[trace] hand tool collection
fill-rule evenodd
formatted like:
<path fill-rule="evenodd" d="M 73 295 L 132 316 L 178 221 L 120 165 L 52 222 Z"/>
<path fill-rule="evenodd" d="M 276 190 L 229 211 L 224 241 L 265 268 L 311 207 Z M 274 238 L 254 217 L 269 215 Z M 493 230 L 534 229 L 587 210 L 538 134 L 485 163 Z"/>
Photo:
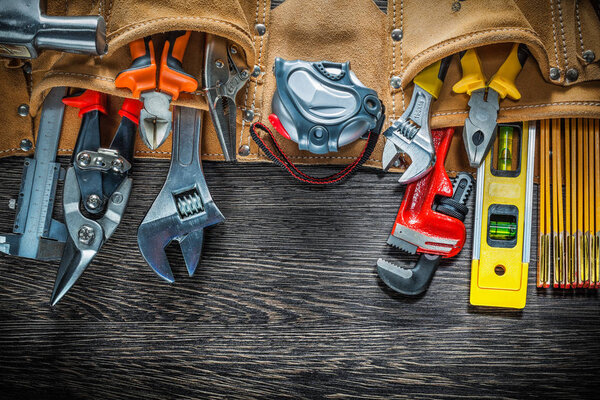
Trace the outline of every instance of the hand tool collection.
<path fill-rule="evenodd" d="M 587 288 L 592 289 L 600 287 L 600 120 L 580 119 L 556 119 L 540 121 L 540 154 L 547 154 L 549 157 L 540 157 L 539 234 L 539 242 L 537 276 L 537 286 L 542 289 L 551 287 L 564 289 Z"/>
<path fill-rule="evenodd" d="M 178 31 L 167 34 L 159 69 L 156 64 L 152 37 L 138 39 L 130 44 L 132 59 L 131 67 L 119 73 L 115 80 L 115 86 L 131 89 L 134 99 L 125 99 L 119 112 L 121 122 L 108 147 L 102 147 L 101 115 L 107 114 L 107 95 L 91 90 L 77 91 L 68 96 L 65 87 L 53 88 L 44 100 L 34 159 L 26 158 L 13 233 L 0 236 L 0 252 L 40 260 L 61 260 L 51 300 L 54 306 L 75 283 L 120 224 L 132 191 L 133 181 L 129 174 L 132 169 L 135 135 L 138 125 L 143 143 L 152 149 L 159 148 L 173 129 L 171 165 L 163 187 L 138 229 L 138 243 L 142 255 L 159 276 L 172 283 L 174 279 L 164 249 L 172 240 L 179 243 L 190 276 L 194 274 L 201 257 L 204 229 L 224 221 L 224 217 L 212 200 L 201 166 L 200 149 L 202 130 L 202 111 L 170 104 L 184 92 L 195 92 L 198 85 L 196 78 L 184 72 L 182 61 L 190 35 L 189 31 Z M 213 35 L 206 35 L 205 69 L 203 79 L 211 117 L 227 160 L 235 160 L 236 128 L 236 95 L 250 77 L 239 49 L 227 40 Z M 79 109 L 81 123 L 71 162 L 65 174 L 55 159 L 66 105 Z M 64 178 L 63 198 L 64 224 L 51 218 L 58 180 Z"/>
<path fill-rule="evenodd" d="M 191 31 L 166 32 L 159 66 L 156 61 L 153 36 L 142 37 L 130 43 L 131 65 L 116 75 L 115 87 L 129 90 L 119 112 L 121 121 L 111 141 L 102 140 L 101 118 L 108 114 L 108 95 L 91 90 L 51 89 L 44 100 L 33 158 L 26 158 L 12 234 L 0 235 L 0 252 L 38 260 L 61 260 L 51 300 L 53 306 L 68 292 L 120 224 L 133 189 L 132 168 L 137 126 L 143 143 L 154 151 L 172 135 L 170 167 L 162 188 L 137 230 L 139 251 L 158 276 L 171 283 L 175 279 L 164 249 L 172 242 L 178 242 L 190 277 L 195 273 L 201 258 L 204 229 L 226 220 L 210 195 L 201 162 L 203 111 L 172 104 L 203 93 L 225 160 L 236 161 L 236 96 L 250 78 L 243 51 L 226 38 L 204 33 L 202 87 L 198 92 L 199 80 L 184 70 L 183 61 Z M 469 163 L 477 172 L 477 182 L 468 172 L 456 172 L 452 181 L 444 167 L 456 128 L 430 130 L 430 110 L 433 100 L 439 97 L 452 56 L 433 63 L 415 76 L 411 100 L 403 114 L 384 131 L 385 141 L 381 162 L 384 170 L 406 166 L 398 182 L 407 186 L 387 243 L 405 252 L 420 255 L 413 268 L 405 268 L 380 258 L 376 269 L 383 283 L 402 295 L 412 296 L 424 294 L 442 260 L 456 256 L 465 245 L 469 195 L 475 186 L 475 197 L 470 299 L 472 305 L 518 308 L 525 307 L 532 231 L 534 168 L 537 122 L 497 123 L 501 99 L 517 100 L 522 96 L 514 83 L 530 53 L 524 45 L 514 44 L 504 62 L 488 82 L 475 48 L 459 53 L 462 77 L 453 87 L 453 92 L 470 96 L 462 137 Z M 300 181 L 320 185 L 342 182 L 369 159 L 376 145 L 385 120 L 385 108 L 376 91 L 362 84 L 348 63 L 275 59 L 273 73 L 277 84 L 268 121 L 285 140 L 280 145 L 269 128 L 260 122 L 251 123 L 250 135 L 266 155 Z M 597 119 L 540 120 L 540 226 L 537 286 L 541 288 L 600 288 L 600 124 Z M 98 54 L 106 52 L 103 17 L 58 18 L 43 16 L 38 3 L 21 7 L 5 6 L 20 25 L 8 25 L 0 17 L 0 52 L 11 57 L 32 58 L 43 48 Z M 299 170 L 282 148 L 292 145 L 316 155 L 337 151 L 365 138 L 364 149 L 354 161 L 335 174 L 324 177 L 313 177 Z M 55 160 L 66 106 L 78 109 L 81 126 L 66 173 Z M 58 180 L 64 179 L 64 223 L 52 218 Z M 63 34 L 56 27 L 68 27 L 72 40 L 54 40 Z M 258 132 L 269 134 L 269 143 Z"/>

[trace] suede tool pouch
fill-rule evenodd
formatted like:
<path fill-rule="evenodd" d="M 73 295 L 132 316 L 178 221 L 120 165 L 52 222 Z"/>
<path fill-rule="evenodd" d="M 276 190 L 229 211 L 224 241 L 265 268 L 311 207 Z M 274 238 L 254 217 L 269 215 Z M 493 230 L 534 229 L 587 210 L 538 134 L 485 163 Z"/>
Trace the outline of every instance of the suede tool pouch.
<path fill-rule="evenodd" d="M 236 43 L 244 51 L 249 69 L 261 69 L 238 94 L 238 133 L 239 161 L 268 161 L 251 138 L 249 128 L 252 122 L 260 122 L 271 128 L 267 120 L 276 86 L 272 68 L 276 57 L 317 61 L 349 62 L 365 85 L 376 90 L 387 111 L 384 129 L 404 111 L 410 101 L 413 77 L 426 66 L 449 55 L 477 47 L 486 77 L 490 78 L 502 63 L 514 42 L 525 43 L 531 53 L 515 83 L 523 96 L 519 101 L 501 100 L 498 121 L 505 122 L 555 117 L 600 117 L 600 22 L 593 0 L 466 0 L 458 2 L 461 7 L 453 7 L 454 1 L 424 0 L 345 0 L 220 0 L 157 1 L 131 0 L 98 1 L 74 0 L 68 1 L 48 0 L 48 13 L 56 15 L 102 14 L 107 22 L 109 53 L 103 57 L 90 57 L 46 52 L 32 62 L 33 72 L 29 81 L 18 68 L 12 71 L 3 66 L 0 73 L 10 77 L 1 83 L 9 94 L 18 91 L 2 104 L 2 111 L 13 115 L 8 123 L 17 128 L 4 133 L 5 139 L 0 144 L 0 155 L 19 153 L 19 143 L 27 134 L 28 118 L 15 116 L 17 106 L 29 95 L 23 91 L 31 91 L 30 107 L 32 115 L 38 114 L 44 94 L 52 87 L 62 85 L 93 89 L 124 97 L 131 96 L 127 91 L 114 88 L 114 76 L 131 63 L 127 43 L 135 39 L 172 30 L 194 30 L 184 60 L 185 71 L 201 78 L 202 66 L 203 32 L 216 33 Z M 451 87 L 462 76 L 457 55 L 451 63 L 439 99 L 432 104 L 431 127 L 462 126 L 468 113 L 468 95 L 452 93 Z M 342 148 L 336 153 L 317 155 L 298 150 L 296 144 L 277 136 L 279 144 L 294 163 L 346 164 L 357 157 L 365 146 L 360 140 Z M 456 133 L 447 158 L 447 167 L 451 172 L 469 169 L 460 135 Z M 79 125 L 75 110 L 67 110 L 60 148 L 67 154 L 76 137 Z M 222 156 L 212 125 L 205 122 L 203 139 L 204 159 L 219 160 Z M 181 95 L 177 103 L 205 109 L 206 104 L 202 91 Z M 154 153 L 138 145 L 136 156 L 166 158 L 171 154 L 168 141 Z M 380 168 L 384 138 L 379 141 L 366 165 Z"/>
<path fill-rule="evenodd" d="M 188 30 L 192 32 L 183 60 L 183 69 L 198 80 L 200 87 L 193 93 L 184 93 L 173 103 L 201 109 L 208 109 L 202 85 L 205 32 L 226 38 L 240 50 L 249 65 L 253 65 L 255 53 L 251 27 L 248 22 L 248 12 L 238 0 L 188 0 L 184 2 L 177 0 L 121 0 L 105 1 L 73 0 L 67 1 L 49 0 L 47 13 L 51 15 L 81 15 L 100 14 L 106 19 L 109 52 L 103 57 L 94 57 L 50 51 L 43 52 L 39 58 L 31 60 L 32 72 L 30 76 L 31 86 L 30 100 L 14 99 L 28 104 L 36 125 L 44 97 L 52 87 L 61 86 L 95 90 L 119 97 L 133 97 L 128 89 L 117 89 L 114 84 L 115 75 L 131 65 L 129 43 L 137 39 L 152 35 L 158 64 L 163 47 L 166 31 Z M 76 110 L 67 107 L 58 154 L 67 154 L 71 152 L 76 139 L 80 123 Z M 222 152 L 211 122 L 203 125 L 203 149 L 205 158 L 222 160 Z M 25 131 L 33 130 L 24 126 L 26 118 L 15 118 L 20 127 L 7 135 L 11 139 L 2 143 L 0 151 L 6 150 L 4 154 L 14 154 Z M 171 147 L 170 139 L 153 152 L 149 150 L 137 139 L 135 156 L 169 158 Z M 120 117 L 113 111 L 102 127 L 102 133 L 109 141 Z M 118 110 L 121 99 L 109 100 L 111 111 Z M 2 68 L 2 75 L 16 75 L 16 72 Z M 20 77 L 18 85 L 25 86 L 28 80 Z M 27 90 L 19 90 L 19 97 L 27 96 Z M 11 95 L 11 110 L 14 115 L 16 109 Z"/>
<path fill-rule="evenodd" d="M 390 0 L 380 8 L 373 0 L 286 0 L 273 8 L 268 0 L 256 0 L 256 19 L 251 23 L 264 25 L 264 30 L 254 36 L 254 43 L 257 50 L 256 61 L 263 73 L 258 77 L 252 78 L 242 105 L 255 118 L 241 123 L 240 145 L 250 145 L 250 154 L 242 159 L 263 161 L 264 155 L 250 139 L 249 124 L 257 121 L 269 126 L 268 120 L 276 84 L 272 69 L 276 58 L 314 60 L 326 59 L 336 62 L 350 62 L 353 69 L 367 87 L 374 88 L 385 105 L 387 115 L 385 129 L 404 112 L 410 100 L 414 76 L 425 67 L 442 58 L 472 48 L 478 48 L 484 72 L 489 80 L 508 55 L 513 42 L 525 43 L 531 54 L 515 83 L 523 96 L 519 101 L 501 100 L 498 121 L 504 122 L 556 117 L 600 117 L 600 77 L 598 73 L 600 50 L 600 22 L 590 1 L 484 0 L 462 0 L 458 10 L 452 7 L 453 1 L 425 0 Z M 431 128 L 462 126 L 468 114 L 468 95 L 452 93 L 451 88 L 461 77 L 459 59 L 456 55 L 451 62 L 439 99 L 433 103 L 431 113 Z M 356 157 L 365 145 L 361 141 L 345 146 L 335 153 L 317 155 L 298 150 L 297 144 L 278 136 L 278 144 L 295 163 L 345 164 Z M 460 133 L 456 134 L 449 152 L 446 165 L 450 172 L 469 169 Z M 378 145 L 366 165 L 380 168 L 384 139 L 380 138 Z"/>

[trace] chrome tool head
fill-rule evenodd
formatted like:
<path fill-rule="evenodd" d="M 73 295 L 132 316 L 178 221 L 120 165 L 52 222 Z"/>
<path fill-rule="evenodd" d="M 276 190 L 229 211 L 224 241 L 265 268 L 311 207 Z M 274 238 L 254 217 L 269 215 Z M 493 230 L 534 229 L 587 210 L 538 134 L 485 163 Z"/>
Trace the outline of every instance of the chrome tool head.
<path fill-rule="evenodd" d="M 111 236 L 119 224 L 124 213 L 132 188 L 132 178 L 125 178 L 109 199 L 103 216 L 97 220 L 93 220 L 86 217 L 80 212 L 81 194 L 74 167 L 70 167 L 67 172 L 65 180 L 63 201 L 65 222 L 68 230 L 68 237 L 58 271 L 50 304 L 55 305 L 68 291 L 74 284 L 94 258 L 101 247 Z"/>
<path fill-rule="evenodd" d="M 463 131 L 463 139 L 471 167 L 477 168 L 481 164 L 495 140 L 496 134 L 496 123 L 499 107 L 499 95 L 494 89 L 488 89 L 486 98 L 485 88 L 472 92 L 468 104 L 470 107 L 469 116 L 465 121 L 465 125 Z"/>
<path fill-rule="evenodd" d="M 235 161 L 236 157 L 236 106 L 235 101 L 237 93 L 245 85 L 249 78 L 249 70 L 238 67 L 243 64 L 239 48 L 223 37 L 210 34 L 206 34 L 205 64 L 203 82 L 212 121 L 218 136 L 226 161 Z"/>
<path fill-rule="evenodd" d="M 173 282 L 174 278 L 164 249 L 172 241 L 178 241 L 190 276 L 194 273 L 201 255 L 204 228 L 223 222 L 225 218 L 214 203 L 206 184 L 200 162 L 201 111 L 182 107 L 175 107 L 174 111 L 175 117 L 171 163 L 167 178 L 162 189 L 138 229 L 138 244 L 143 257 L 158 275 L 169 282 Z"/>
<path fill-rule="evenodd" d="M 410 104 L 402 116 L 397 120 L 384 132 L 384 136 L 387 138 L 382 157 L 382 167 L 386 171 L 393 166 L 398 164 L 402 154 L 408 155 L 412 161 L 399 180 L 400 184 L 405 184 L 416 181 L 430 172 L 435 163 L 435 150 L 433 145 L 429 123 L 429 111 L 432 99 L 432 95 L 419 86 L 415 85 Z"/>
<path fill-rule="evenodd" d="M 165 93 L 153 91 L 148 91 L 141 94 L 139 99 L 143 102 L 144 106 L 140 113 L 139 126 L 140 135 L 145 145 L 153 151 L 165 142 L 171 131 L 172 123 L 172 114 L 170 108 L 171 96 Z"/>

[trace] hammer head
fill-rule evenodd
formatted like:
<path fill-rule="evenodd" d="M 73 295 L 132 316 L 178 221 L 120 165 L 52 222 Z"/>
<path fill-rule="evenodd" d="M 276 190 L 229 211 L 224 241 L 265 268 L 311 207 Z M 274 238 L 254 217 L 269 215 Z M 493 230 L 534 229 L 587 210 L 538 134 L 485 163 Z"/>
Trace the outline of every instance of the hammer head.
<path fill-rule="evenodd" d="M 0 56 L 14 58 L 30 59 L 38 57 L 40 51 L 46 49 L 72 53 L 102 55 L 107 52 L 106 35 L 106 25 L 103 16 L 47 16 L 42 13 L 40 2 L 28 1 L 3 0 L 1 5 L 2 13 L 0 17 Z"/>

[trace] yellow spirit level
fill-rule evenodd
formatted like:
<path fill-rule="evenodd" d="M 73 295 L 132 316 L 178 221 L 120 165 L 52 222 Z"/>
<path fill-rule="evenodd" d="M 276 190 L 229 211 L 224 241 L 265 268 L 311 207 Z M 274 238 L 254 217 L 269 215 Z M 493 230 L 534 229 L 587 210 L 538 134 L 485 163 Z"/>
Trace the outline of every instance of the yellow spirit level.
<path fill-rule="evenodd" d="M 499 124 L 496 143 L 478 169 L 473 250 L 471 278 L 470 303 L 473 305 L 518 308 L 525 307 L 526 299 L 532 225 L 533 181 L 536 127 L 534 122 L 520 124 Z"/>

